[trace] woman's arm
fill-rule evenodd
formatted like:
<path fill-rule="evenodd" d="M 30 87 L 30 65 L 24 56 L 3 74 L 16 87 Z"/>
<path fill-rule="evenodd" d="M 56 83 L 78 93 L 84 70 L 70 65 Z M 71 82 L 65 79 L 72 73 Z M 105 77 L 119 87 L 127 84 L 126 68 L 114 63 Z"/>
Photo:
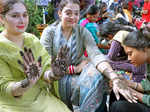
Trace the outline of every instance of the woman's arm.
<path fill-rule="evenodd" d="M 131 91 L 138 100 L 140 102 L 146 104 L 149 108 L 150 106 L 150 94 L 144 94 L 133 89 L 131 89 Z"/>
<path fill-rule="evenodd" d="M 146 71 L 146 64 L 143 64 L 137 67 L 136 67 L 132 64 L 131 63 L 132 72 L 137 75 L 145 75 Z"/>
<path fill-rule="evenodd" d="M 89 62 L 88 59 L 87 60 L 83 60 L 81 63 L 76 66 L 74 66 L 74 72 L 75 74 L 80 73 L 81 73 L 86 64 Z M 69 67 L 68 69 L 68 74 L 69 72 Z"/>
<path fill-rule="evenodd" d="M 96 45 L 96 44 L 93 39 L 93 38 L 90 37 L 92 36 L 86 29 L 82 31 L 82 35 L 85 40 L 84 39 L 84 44 L 85 48 L 87 51 L 89 57 L 91 61 L 100 72 L 106 77 L 111 80 L 113 80 L 113 90 L 118 100 L 119 100 L 119 93 L 123 95 L 127 100 L 131 102 L 135 102 L 135 100 L 132 94 L 130 94 L 130 92 L 126 84 L 124 85 L 118 77 L 118 76 L 112 69 L 112 68 L 108 62 L 107 58 L 101 53 Z"/>
<path fill-rule="evenodd" d="M 30 38 L 28 38 L 27 42 L 32 42 L 32 47 L 31 46 L 27 46 L 32 48 L 30 49 L 27 49 L 27 47 L 24 51 L 26 52 L 22 53 L 21 53 L 23 60 L 24 60 L 24 65 L 23 64 L 21 61 L 17 61 L 24 70 L 24 66 L 27 66 L 28 66 L 27 69 L 28 67 L 27 73 L 25 72 L 26 74 L 23 75 L 27 75 L 27 78 L 21 80 L 22 81 L 16 81 L 9 84 L 9 87 L 11 87 L 12 95 L 15 96 L 21 96 L 30 88 L 41 78 L 42 80 L 42 75 L 46 70 L 50 68 L 50 56 L 49 56 L 47 51 L 45 49 L 40 43 L 39 39 L 33 35 L 29 35 Z M 35 74 L 39 74 L 40 75 L 35 75 L 35 77 L 31 77 L 29 75 L 31 73 L 29 68 L 30 68 L 28 64 L 27 63 L 24 59 L 27 58 L 25 59 L 29 60 L 31 66 L 31 63 L 37 63 L 39 73 L 35 73 Z M 39 56 L 43 56 L 39 58 L 38 58 Z M 37 60 L 37 62 L 34 61 Z M 29 77 L 31 78 L 29 79 L 28 79 Z M 28 55 L 26 54 L 29 53 Z M 42 65 L 42 70 L 41 68 Z M 30 59 L 27 59 L 28 58 Z"/>
<path fill-rule="evenodd" d="M 144 103 L 143 100 L 143 98 L 144 94 L 138 91 L 131 88 L 130 87 L 131 92 L 132 92 L 139 102 Z"/>
<path fill-rule="evenodd" d="M 21 50 L 20 53 L 21 57 L 22 55 L 23 63 L 19 60 L 18 59 L 18 63 L 22 68 L 23 69 L 26 76 L 26 79 L 23 80 L 19 82 L 17 82 L 13 84 L 12 85 L 12 92 L 13 96 L 19 96 L 23 95 L 24 92 L 29 88 L 36 84 L 36 83 L 40 78 L 42 74 L 42 68 L 41 66 L 42 60 L 40 55 L 37 61 L 36 61 L 31 49 L 29 48 L 28 50 L 25 46 L 24 49 L 24 54 Z"/>
<path fill-rule="evenodd" d="M 86 29 L 80 29 L 83 31 L 79 31 L 83 33 L 82 34 L 81 36 L 83 36 L 84 42 L 83 40 L 85 48 L 87 51 L 89 57 L 92 62 L 99 71 L 109 79 L 113 79 L 119 76 L 112 70 L 112 68 L 109 63 L 107 57 L 100 52 L 93 38 L 92 37 L 91 33 Z"/>
<path fill-rule="evenodd" d="M 110 45 L 108 44 L 109 45 L 104 45 L 100 43 L 96 45 L 98 46 L 98 48 L 106 49 L 110 49 Z"/>
<path fill-rule="evenodd" d="M 132 80 L 127 80 L 125 79 L 129 87 L 131 87 L 131 88 L 140 92 L 144 92 L 144 91 L 141 84 L 136 82 L 130 81 Z"/>
<path fill-rule="evenodd" d="M 150 106 L 150 94 L 144 94 L 140 92 L 133 89 L 130 89 L 131 91 L 138 100 L 140 102 L 146 104 L 149 108 Z"/>
<path fill-rule="evenodd" d="M 9 66 L 4 61 L 0 59 L 0 70 L 1 68 L 0 77 L 1 77 L 0 80 L 0 86 L 1 90 L 0 88 L 0 93 L 6 95 L 6 94 L 10 96 L 21 96 L 25 93 L 23 92 L 26 92 L 29 88 L 28 84 L 26 87 L 25 82 L 26 81 L 27 81 L 26 79 L 21 81 L 19 81 L 16 79 L 12 77 L 12 72 L 10 70 Z"/>
<path fill-rule="evenodd" d="M 150 82 L 146 77 L 145 79 L 140 82 L 142 83 L 131 82 L 133 81 L 127 81 L 127 82 L 132 89 L 133 87 L 132 91 L 136 97 L 137 97 L 139 101 L 147 105 L 148 106 L 150 106 L 150 93 L 149 95 L 150 91 Z"/>
<path fill-rule="evenodd" d="M 81 73 L 83 69 L 88 62 L 88 60 L 83 60 L 81 63 L 76 66 L 72 65 L 69 66 L 67 70 L 67 74 L 71 74 L 69 75 Z M 49 83 L 53 83 L 53 81 L 58 80 L 62 78 L 63 77 L 59 76 L 54 75 L 54 74 L 51 69 L 49 70 L 47 70 L 44 75 L 44 80 Z"/>
<path fill-rule="evenodd" d="M 12 96 L 17 97 L 19 97 L 23 95 L 31 86 L 28 80 L 26 79 L 23 80 L 18 82 L 16 82 L 10 83 L 8 87 L 12 88 L 11 89 Z"/>

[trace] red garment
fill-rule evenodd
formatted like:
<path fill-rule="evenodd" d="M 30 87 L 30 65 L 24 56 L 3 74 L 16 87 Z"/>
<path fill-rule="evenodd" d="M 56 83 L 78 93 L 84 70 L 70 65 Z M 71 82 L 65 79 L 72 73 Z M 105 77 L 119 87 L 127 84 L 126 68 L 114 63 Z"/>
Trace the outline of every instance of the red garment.
<path fill-rule="evenodd" d="M 141 20 L 136 19 L 134 24 L 135 24 L 138 29 L 140 29 L 143 24 L 145 21 L 141 19 Z"/>
<path fill-rule="evenodd" d="M 146 21 L 146 22 L 150 22 L 150 2 L 144 2 L 143 10 L 148 10 L 148 13 L 146 14 L 142 14 L 142 19 Z"/>
<path fill-rule="evenodd" d="M 139 8 L 140 8 L 140 4 L 141 0 L 134 0 L 134 5 L 138 7 Z"/>
<path fill-rule="evenodd" d="M 133 3 L 134 2 L 130 1 L 128 3 L 128 9 L 131 13 L 133 9 Z"/>
<path fill-rule="evenodd" d="M 84 56 L 87 57 L 88 57 L 87 51 L 85 49 Z"/>
<path fill-rule="evenodd" d="M 102 21 L 102 17 L 98 17 L 97 21 L 96 22 L 100 21 L 101 19 Z"/>

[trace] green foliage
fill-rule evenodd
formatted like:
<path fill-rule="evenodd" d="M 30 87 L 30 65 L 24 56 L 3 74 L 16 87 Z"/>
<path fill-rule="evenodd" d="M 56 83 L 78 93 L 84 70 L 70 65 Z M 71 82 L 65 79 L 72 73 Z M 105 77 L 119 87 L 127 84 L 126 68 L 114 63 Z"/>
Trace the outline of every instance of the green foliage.
<path fill-rule="evenodd" d="M 35 3 L 35 0 L 25 0 L 26 5 L 28 9 L 29 19 L 29 26 L 28 24 L 27 32 L 32 33 L 39 37 L 40 35 L 39 31 L 36 29 L 36 25 L 39 24 L 43 23 L 42 22 L 42 9 L 37 7 Z"/>
<path fill-rule="evenodd" d="M 27 32 L 35 34 L 37 37 L 40 37 L 40 34 L 36 27 L 38 24 L 43 24 L 43 13 L 42 8 L 41 6 L 37 6 L 35 2 L 35 0 L 25 0 L 26 5 L 28 9 L 29 19 L 29 24 L 27 30 Z M 53 22 L 54 22 L 53 12 L 54 10 L 52 9 L 54 9 L 53 5 L 49 3 L 48 7 L 47 8 L 48 15 L 46 15 L 46 23 L 49 24 Z"/>
<path fill-rule="evenodd" d="M 51 4 L 49 4 L 47 8 L 48 15 L 46 16 L 46 20 L 47 24 L 50 24 L 54 22 L 55 20 L 53 14 L 54 16 L 54 6 Z"/>

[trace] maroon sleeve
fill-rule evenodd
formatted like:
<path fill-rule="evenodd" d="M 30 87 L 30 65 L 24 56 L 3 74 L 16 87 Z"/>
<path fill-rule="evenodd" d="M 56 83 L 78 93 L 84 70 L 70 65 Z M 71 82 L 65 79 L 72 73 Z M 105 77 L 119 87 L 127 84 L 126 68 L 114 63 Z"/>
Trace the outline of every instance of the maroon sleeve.
<path fill-rule="evenodd" d="M 125 51 L 124 50 L 120 43 L 121 42 L 119 42 L 115 40 L 112 41 L 107 57 L 108 56 L 109 59 L 114 61 L 118 61 L 122 60 L 126 58 L 126 55 L 123 53 L 121 53 Z"/>

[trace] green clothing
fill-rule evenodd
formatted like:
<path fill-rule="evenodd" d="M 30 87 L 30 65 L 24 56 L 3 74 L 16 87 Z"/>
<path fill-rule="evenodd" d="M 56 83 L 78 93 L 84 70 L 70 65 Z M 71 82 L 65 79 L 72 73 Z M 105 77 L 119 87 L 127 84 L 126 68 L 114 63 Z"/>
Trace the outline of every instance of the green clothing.
<path fill-rule="evenodd" d="M 0 50 L 1 48 L 0 55 L 0 112 L 70 112 L 66 106 L 50 92 L 48 90 L 48 84 L 41 78 L 35 85 L 25 92 L 23 96 L 19 97 L 14 98 L 11 94 L 11 83 L 16 82 L 18 82 L 24 79 L 26 75 L 25 75 L 23 70 L 19 64 L 17 62 L 18 58 L 22 61 L 21 55 L 20 57 L 19 51 L 23 50 L 3 36 L 1 34 L 0 37 Z M 39 56 L 42 56 L 42 73 L 43 73 L 50 68 L 50 58 L 47 52 L 43 46 L 41 45 L 39 40 L 33 35 L 28 33 L 24 33 L 24 44 L 27 48 L 31 48 L 35 58 L 37 60 Z"/>
<path fill-rule="evenodd" d="M 142 80 L 141 84 L 143 89 L 144 89 L 145 94 L 144 94 L 142 99 L 143 103 L 150 107 L 150 64 L 147 64 L 147 75 L 146 73 L 147 77 L 143 80 Z"/>

